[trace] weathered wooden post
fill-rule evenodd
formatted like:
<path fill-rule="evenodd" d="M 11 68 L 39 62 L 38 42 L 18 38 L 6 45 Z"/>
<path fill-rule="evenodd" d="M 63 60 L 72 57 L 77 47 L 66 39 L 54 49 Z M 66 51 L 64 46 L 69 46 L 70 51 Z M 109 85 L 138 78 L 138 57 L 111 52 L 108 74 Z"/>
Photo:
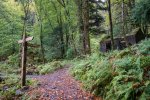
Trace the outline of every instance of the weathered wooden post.
<path fill-rule="evenodd" d="M 22 43 L 22 47 L 21 60 L 21 68 L 22 66 L 21 75 L 21 85 L 24 86 L 26 85 L 26 68 L 27 54 L 27 42 L 34 39 L 32 38 L 34 37 L 30 37 L 26 38 L 26 34 L 24 34 L 23 37 L 23 39 L 18 41 L 18 43 Z"/>

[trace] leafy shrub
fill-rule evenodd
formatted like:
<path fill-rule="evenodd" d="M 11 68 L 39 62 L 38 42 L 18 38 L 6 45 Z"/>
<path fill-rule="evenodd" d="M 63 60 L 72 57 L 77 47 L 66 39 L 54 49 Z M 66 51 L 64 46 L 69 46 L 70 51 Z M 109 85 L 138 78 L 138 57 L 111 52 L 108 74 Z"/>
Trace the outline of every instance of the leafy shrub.
<path fill-rule="evenodd" d="M 127 49 L 120 51 L 115 51 L 106 53 L 102 55 L 103 54 L 93 54 L 81 60 L 74 60 L 74 66 L 71 70 L 72 75 L 77 79 L 84 83 L 84 88 L 91 91 L 93 93 L 97 95 L 101 95 L 106 100 L 138 100 L 140 97 L 140 100 L 149 100 L 150 98 L 150 82 L 148 77 L 150 76 L 149 71 L 150 65 L 149 46 L 149 39 L 147 39 L 138 44 L 139 45 L 134 45 L 131 49 L 131 51 Z"/>
<path fill-rule="evenodd" d="M 135 7 L 132 9 L 131 18 L 134 23 L 139 25 L 143 24 L 141 25 L 146 25 L 150 23 L 150 18 L 149 20 L 150 14 L 149 16 L 150 10 L 149 11 L 150 7 L 150 1 L 148 0 L 139 0 L 135 3 Z"/>
<path fill-rule="evenodd" d="M 103 61 L 103 57 L 99 57 L 99 55 L 98 54 L 94 54 L 81 61 L 75 64 L 74 67 L 71 68 L 71 74 L 77 79 L 83 82 L 84 84 L 84 88 L 98 95 L 100 92 L 103 93 L 103 89 L 102 86 L 104 87 L 110 82 L 112 78 L 111 79 L 112 75 L 112 71 L 110 67 L 110 63 L 106 60 L 104 59 Z M 100 58 L 102 61 L 100 61 L 99 60 Z"/>
<path fill-rule="evenodd" d="M 13 98 L 14 95 L 15 97 L 15 93 L 17 89 L 15 86 L 8 89 L 9 90 L 2 92 L 4 91 L 0 91 L 0 97 L 1 97 L 5 100 L 12 100 Z"/>
<path fill-rule="evenodd" d="M 14 74 L 9 74 L 11 75 L 6 75 L 6 77 L 3 83 L 1 84 L 0 85 L 0 100 L 2 97 L 2 100 L 13 100 L 15 96 L 16 97 L 24 95 L 23 92 L 20 94 L 16 94 L 17 90 L 21 89 L 21 88 L 20 84 L 18 84 L 20 80 L 18 79 L 20 79 L 19 76 L 18 76 Z M 36 87 L 38 82 L 35 80 L 31 79 L 27 79 L 27 81 L 26 85 L 31 85 L 35 87 Z M 6 87 L 5 88 L 5 89 L 2 88 Z"/>
<path fill-rule="evenodd" d="M 69 48 L 66 53 L 66 58 L 69 59 L 74 58 L 74 52 L 73 48 Z"/>
<path fill-rule="evenodd" d="M 127 49 L 123 50 L 118 53 L 117 53 L 116 57 L 119 58 L 123 58 L 124 56 L 133 55 L 132 51 L 128 50 L 130 49 Z"/>
<path fill-rule="evenodd" d="M 7 57 L 13 54 L 14 52 L 17 53 L 19 49 L 19 45 L 15 42 L 18 41 L 20 38 L 19 34 L 8 34 L 10 35 L 6 34 L 0 32 L 1 41 L 0 42 L 1 47 L 0 50 L 0 57 Z"/>
<path fill-rule="evenodd" d="M 15 67 L 11 67 L 13 66 L 11 65 L 6 62 L 0 62 L 0 72 L 3 73 L 10 73 L 10 74 L 15 72 L 13 71 L 17 71 L 13 68 Z"/>
<path fill-rule="evenodd" d="M 48 64 L 38 66 L 38 67 L 40 74 L 45 74 L 50 73 L 54 71 L 63 67 L 64 66 L 62 66 L 60 61 L 52 61 L 54 62 L 46 63 Z"/>
<path fill-rule="evenodd" d="M 17 71 L 16 68 L 18 68 L 19 62 L 19 58 L 17 54 L 12 54 L 14 55 L 9 56 L 7 60 L 5 61 L 1 61 L 0 64 L 0 72 L 3 73 L 7 73 L 11 74 Z"/>
<path fill-rule="evenodd" d="M 72 66 L 71 73 L 76 79 L 83 81 L 82 80 L 83 75 L 85 75 L 86 71 L 89 71 L 87 70 L 91 68 L 91 67 L 88 62 L 81 61 L 77 66 L 76 64 L 73 68 Z"/>
<path fill-rule="evenodd" d="M 115 73 L 117 73 L 117 75 L 113 77 L 113 79 L 107 88 L 107 91 L 105 97 L 106 100 L 114 99 L 118 100 L 122 99 L 129 100 L 137 100 L 137 99 L 142 97 L 143 99 L 142 95 L 146 94 L 143 91 L 147 90 L 148 87 L 146 86 L 147 82 L 143 82 L 146 81 L 143 77 L 144 72 L 143 67 L 146 63 L 147 66 L 150 65 L 149 62 L 144 62 L 144 61 L 149 59 L 149 56 L 144 56 L 135 58 L 135 56 L 133 57 L 126 57 L 122 59 L 120 59 L 114 62 L 115 69 Z"/>
<path fill-rule="evenodd" d="M 113 77 L 113 80 L 112 80 L 107 88 L 106 97 L 105 99 L 107 100 L 112 99 L 120 100 L 121 99 L 126 99 L 124 100 L 132 99 L 130 100 L 136 99 L 136 95 L 134 98 L 132 95 L 134 91 L 135 93 L 136 89 L 132 87 L 137 84 L 138 85 L 142 84 L 140 83 L 143 78 L 141 77 L 143 76 L 143 72 L 138 65 L 137 60 L 136 62 L 135 58 L 131 57 L 124 57 L 126 58 L 120 59 L 114 62 L 113 67 L 115 68 L 114 73 L 117 73 L 117 75 Z"/>
<path fill-rule="evenodd" d="M 19 63 L 19 55 L 18 54 L 14 54 L 10 56 L 9 56 L 7 61 L 8 63 L 9 64 L 13 66 L 11 67 L 18 67 Z"/>
<path fill-rule="evenodd" d="M 13 74 L 9 74 L 8 76 L 7 74 L 4 80 L 0 86 L 0 89 L 4 89 L 2 88 L 5 87 L 7 88 L 4 90 L 0 90 L 0 97 L 4 98 L 4 100 L 11 100 L 12 98 L 13 96 L 14 98 L 17 89 L 21 87 L 20 86 L 15 84 L 19 83 L 19 77 L 17 75 Z"/>
<path fill-rule="evenodd" d="M 150 55 L 150 39 L 146 39 L 144 40 L 139 44 L 138 45 L 137 50 L 140 54 L 149 55 Z"/>
<path fill-rule="evenodd" d="M 140 58 L 140 65 L 142 68 L 149 67 L 150 67 L 150 56 L 143 56 L 141 57 Z"/>

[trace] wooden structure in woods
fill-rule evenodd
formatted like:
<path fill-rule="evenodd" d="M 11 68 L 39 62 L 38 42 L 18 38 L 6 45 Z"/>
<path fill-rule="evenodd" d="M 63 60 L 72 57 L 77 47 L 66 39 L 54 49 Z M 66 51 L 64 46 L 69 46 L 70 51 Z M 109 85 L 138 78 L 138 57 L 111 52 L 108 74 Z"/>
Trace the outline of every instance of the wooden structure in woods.
<path fill-rule="evenodd" d="M 144 39 L 145 39 L 146 35 L 144 34 L 140 28 L 136 28 L 138 29 L 134 29 L 131 33 L 132 34 L 127 34 L 126 37 L 127 40 L 129 45 L 133 45 L 139 42 Z M 125 41 L 123 37 L 119 38 L 114 38 L 114 49 L 122 50 L 122 49 L 126 48 Z M 102 52 L 106 52 L 111 50 L 111 39 L 106 39 L 108 40 L 101 41 L 100 44 L 100 51 Z"/>
<path fill-rule="evenodd" d="M 146 35 L 144 34 L 140 28 L 135 29 L 133 30 L 131 35 L 129 34 L 128 33 L 127 38 L 129 45 L 133 45 L 139 42 L 144 39 L 145 39 Z"/>
<path fill-rule="evenodd" d="M 111 39 L 106 39 L 108 40 L 105 40 L 101 42 L 100 43 L 100 51 L 102 52 L 106 52 L 112 49 L 111 44 Z M 121 45 L 120 41 L 121 43 L 121 38 L 114 38 L 114 49 L 121 49 L 121 46 L 120 43 Z"/>
<path fill-rule="evenodd" d="M 21 74 L 21 85 L 24 86 L 25 86 L 26 82 L 26 67 L 27 53 L 27 42 L 33 40 L 33 37 L 30 37 L 26 38 L 26 34 L 24 34 L 23 37 L 23 39 L 18 41 L 18 43 L 22 44 L 22 48 L 21 59 L 21 65 L 22 69 Z"/>

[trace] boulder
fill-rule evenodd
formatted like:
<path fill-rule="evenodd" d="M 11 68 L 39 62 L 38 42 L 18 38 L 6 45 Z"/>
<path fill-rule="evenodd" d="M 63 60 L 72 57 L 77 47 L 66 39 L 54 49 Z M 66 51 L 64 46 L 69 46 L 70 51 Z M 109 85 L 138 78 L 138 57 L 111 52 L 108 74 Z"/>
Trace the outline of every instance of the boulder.
<path fill-rule="evenodd" d="M 20 96 L 24 94 L 24 91 L 23 93 L 20 89 L 15 91 L 17 92 L 15 94 L 18 96 Z"/>

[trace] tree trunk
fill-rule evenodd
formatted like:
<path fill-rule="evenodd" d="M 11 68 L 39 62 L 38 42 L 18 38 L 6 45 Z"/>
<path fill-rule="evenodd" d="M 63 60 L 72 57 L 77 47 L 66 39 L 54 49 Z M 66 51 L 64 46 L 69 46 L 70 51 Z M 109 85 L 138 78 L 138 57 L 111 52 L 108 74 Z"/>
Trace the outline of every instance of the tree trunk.
<path fill-rule="evenodd" d="M 52 0 L 51 3 L 52 3 L 57 14 L 57 22 L 60 28 L 59 31 L 60 35 L 61 47 L 60 46 L 61 52 L 61 58 L 64 58 L 65 52 L 65 45 L 64 38 L 63 27 L 62 18 L 61 9 L 61 5 L 59 11 L 61 12 L 58 12 L 57 8 L 54 2 Z M 59 14 L 58 15 L 58 13 L 59 13 Z"/>
<path fill-rule="evenodd" d="M 25 15 L 24 20 L 23 31 L 22 38 L 23 36 L 22 50 L 21 59 L 22 57 L 21 62 L 22 69 L 21 76 L 21 85 L 22 87 L 26 85 L 26 69 L 27 55 L 27 42 L 25 40 L 27 35 L 26 30 L 27 17 L 29 10 L 29 0 L 26 2 L 26 5 L 24 5 L 24 13 Z"/>
<path fill-rule="evenodd" d="M 41 19 L 40 26 L 40 44 L 42 57 L 43 64 L 45 64 L 45 56 L 43 55 L 45 55 L 44 51 L 43 42 L 43 35 L 42 34 L 43 32 L 42 27 L 43 29 L 42 25 L 42 21 Z"/>
<path fill-rule="evenodd" d="M 83 10 L 82 14 L 83 24 L 83 42 L 84 54 L 90 54 L 91 52 L 90 43 L 89 30 L 89 0 L 83 0 L 82 4 L 83 4 L 82 8 Z"/>
<path fill-rule="evenodd" d="M 27 42 L 25 42 L 26 36 L 26 34 L 24 34 L 23 37 L 22 50 L 22 60 L 21 58 L 22 62 L 21 60 L 22 64 L 21 63 L 22 67 L 22 71 L 21 76 L 22 78 L 21 77 L 22 82 L 22 84 L 21 82 L 22 87 L 26 85 L 26 64 L 27 58 L 26 60 L 27 52 Z"/>
<path fill-rule="evenodd" d="M 112 51 L 114 48 L 114 43 L 113 30 L 113 25 L 112 20 L 111 7 L 111 2 L 112 1 L 108 0 L 108 10 L 109 16 L 110 28 L 111 41 L 112 45 Z"/>
<path fill-rule="evenodd" d="M 64 39 L 63 35 L 64 36 L 63 30 L 62 19 L 61 11 L 60 9 L 59 22 L 60 29 L 60 33 L 61 47 L 61 57 L 64 58 L 65 52 L 65 48 Z"/>
<path fill-rule="evenodd" d="M 129 46 L 128 43 L 127 37 L 126 36 L 125 23 L 125 13 L 124 9 L 125 11 L 124 7 L 125 8 L 124 4 L 124 0 L 122 0 L 122 21 L 123 25 L 122 23 L 122 29 L 125 42 L 127 47 Z"/>
<path fill-rule="evenodd" d="M 78 8 L 78 23 L 80 36 L 79 43 L 82 43 L 80 46 L 82 47 L 80 47 L 82 52 L 83 54 L 84 52 L 83 45 L 83 25 L 82 12 L 83 8 L 82 10 L 82 0 L 74 0 L 74 1 L 76 4 Z M 81 46 L 81 45 L 82 45 L 83 46 Z"/>

